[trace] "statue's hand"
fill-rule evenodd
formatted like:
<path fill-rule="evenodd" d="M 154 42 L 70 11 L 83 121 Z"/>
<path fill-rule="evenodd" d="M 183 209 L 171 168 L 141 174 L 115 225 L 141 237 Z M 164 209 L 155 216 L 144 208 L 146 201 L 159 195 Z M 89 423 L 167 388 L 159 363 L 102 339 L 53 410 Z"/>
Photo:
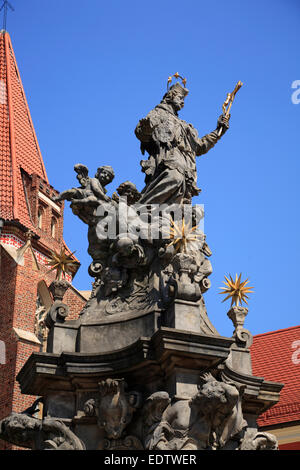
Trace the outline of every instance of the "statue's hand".
<path fill-rule="evenodd" d="M 217 126 L 217 130 L 218 132 L 221 128 L 222 129 L 221 136 L 229 129 L 229 124 L 230 114 L 227 118 L 223 113 L 218 119 Z"/>

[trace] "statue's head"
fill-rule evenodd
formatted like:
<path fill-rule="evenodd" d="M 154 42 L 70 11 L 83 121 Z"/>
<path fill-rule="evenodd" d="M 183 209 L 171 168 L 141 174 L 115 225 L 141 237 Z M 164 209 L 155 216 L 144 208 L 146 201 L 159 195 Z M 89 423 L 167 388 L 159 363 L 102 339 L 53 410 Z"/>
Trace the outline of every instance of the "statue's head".
<path fill-rule="evenodd" d="M 104 186 L 110 183 L 114 178 L 115 174 L 113 168 L 110 166 L 102 166 L 97 169 L 95 176 L 95 177 L 99 179 L 100 183 Z"/>
<path fill-rule="evenodd" d="M 87 182 L 88 176 L 88 169 L 85 165 L 81 164 L 77 164 L 74 166 L 74 170 L 77 174 L 76 178 L 82 186 L 85 186 Z"/>
<path fill-rule="evenodd" d="M 180 84 L 178 82 L 171 86 L 170 88 L 164 96 L 162 100 L 162 104 L 163 103 L 171 104 L 175 111 L 178 111 L 183 108 L 184 104 L 184 100 L 187 95 L 189 91 Z"/>
<path fill-rule="evenodd" d="M 190 405 L 199 409 L 205 416 L 214 411 L 216 412 L 221 409 L 228 412 L 231 411 L 236 404 L 239 396 L 239 392 L 236 386 L 216 380 L 209 372 L 200 376 L 201 384 L 198 388 L 198 392 L 190 401 Z"/>
<path fill-rule="evenodd" d="M 140 194 L 135 185 L 135 184 L 129 181 L 125 181 L 127 182 L 122 183 L 117 189 L 118 194 L 122 197 L 126 197 L 128 205 L 134 204 L 136 202 L 140 199 Z"/>
<path fill-rule="evenodd" d="M 198 226 L 201 220 L 203 219 L 204 215 L 204 210 L 201 206 L 197 204 L 192 207 L 192 226 Z"/>

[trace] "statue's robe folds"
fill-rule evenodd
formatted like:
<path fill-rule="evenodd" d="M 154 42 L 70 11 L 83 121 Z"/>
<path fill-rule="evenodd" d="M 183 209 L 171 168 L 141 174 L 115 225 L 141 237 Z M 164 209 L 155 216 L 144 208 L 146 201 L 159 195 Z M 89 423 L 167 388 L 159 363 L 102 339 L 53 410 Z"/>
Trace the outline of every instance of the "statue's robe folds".
<path fill-rule="evenodd" d="M 142 154 L 146 150 L 149 154 L 148 160 L 143 160 L 141 164 L 146 176 L 145 180 L 146 185 L 142 192 L 142 196 L 139 202 L 143 204 L 165 204 L 182 203 L 184 199 L 190 200 L 192 196 L 198 195 L 200 191 L 196 184 L 197 177 L 195 157 L 207 153 L 220 138 L 216 130 L 199 139 L 197 130 L 191 125 L 180 119 L 170 106 L 162 103 L 149 112 L 146 118 L 140 120 L 134 133 L 141 142 Z"/>

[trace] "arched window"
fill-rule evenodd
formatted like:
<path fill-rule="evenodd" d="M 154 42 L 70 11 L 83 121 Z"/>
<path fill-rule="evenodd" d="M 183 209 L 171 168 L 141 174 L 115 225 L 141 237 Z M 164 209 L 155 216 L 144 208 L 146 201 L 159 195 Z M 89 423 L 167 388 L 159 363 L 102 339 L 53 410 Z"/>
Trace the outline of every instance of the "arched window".
<path fill-rule="evenodd" d="M 43 211 L 42 207 L 39 207 L 38 212 L 38 228 L 41 229 L 42 229 L 43 219 Z"/>
<path fill-rule="evenodd" d="M 55 238 L 57 230 L 57 221 L 55 217 L 52 217 L 51 222 L 51 235 L 54 239 Z"/>

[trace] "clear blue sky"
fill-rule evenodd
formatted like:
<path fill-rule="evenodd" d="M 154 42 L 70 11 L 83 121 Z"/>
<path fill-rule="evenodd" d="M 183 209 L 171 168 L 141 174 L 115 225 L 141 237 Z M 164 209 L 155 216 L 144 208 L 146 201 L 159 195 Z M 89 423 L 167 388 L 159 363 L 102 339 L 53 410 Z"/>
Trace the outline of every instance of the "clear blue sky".
<path fill-rule="evenodd" d="M 231 129 L 212 151 L 198 159 L 198 182 L 203 194 L 194 201 L 205 205 L 205 228 L 208 243 L 214 253 L 211 259 L 214 271 L 211 277 L 212 287 L 205 297 L 209 316 L 221 334 L 231 336 L 232 324 L 226 315 L 229 305 L 221 303 L 219 292 L 224 274 L 241 272 L 249 278 L 256 291 L 251 297 L 245 326 L 255 334 L 299 324 L 300 303 L 299 296 L 299 173 L 299 137 L 300 105 L 291 104 L 292 82 L 300 78 L 300 2 L 296 0 L 229 0 L 225 1 L 175 0 L 153 0 L 149 2 L 130 0 L 65 0 L 61 1 L 31 0 L 10 0 L 16 10 L 8 16 L 7 28 L 10 33 L 50 183 L 60 191 L 76 184 L 73 166 L 77 162 L 86 163 L 92 175 L 100 164 L 111 164 L 117 172 L 111 192 L 123 181 L 130 179 L 142 190 L 143 178 L 139 164 L 141 156 L 134 129 L 139 119 L 158 103 L 165 91 L 167 77 L 177 71 L 187 77 L 190 93 L 181 117 L 194 125 L 202 135 L 214 129 L 226 95 L 240 79 L 244 84 L 232 107 Z M 82 265 L 74 281 L 76 287 L 83 290 L 90 289 L 91 283 L 87 268 L 91 260 L 87 254 L 87 227 L 73 215 L 67 202 L 65 212 L 65 240 L 81 261 Z"/>

